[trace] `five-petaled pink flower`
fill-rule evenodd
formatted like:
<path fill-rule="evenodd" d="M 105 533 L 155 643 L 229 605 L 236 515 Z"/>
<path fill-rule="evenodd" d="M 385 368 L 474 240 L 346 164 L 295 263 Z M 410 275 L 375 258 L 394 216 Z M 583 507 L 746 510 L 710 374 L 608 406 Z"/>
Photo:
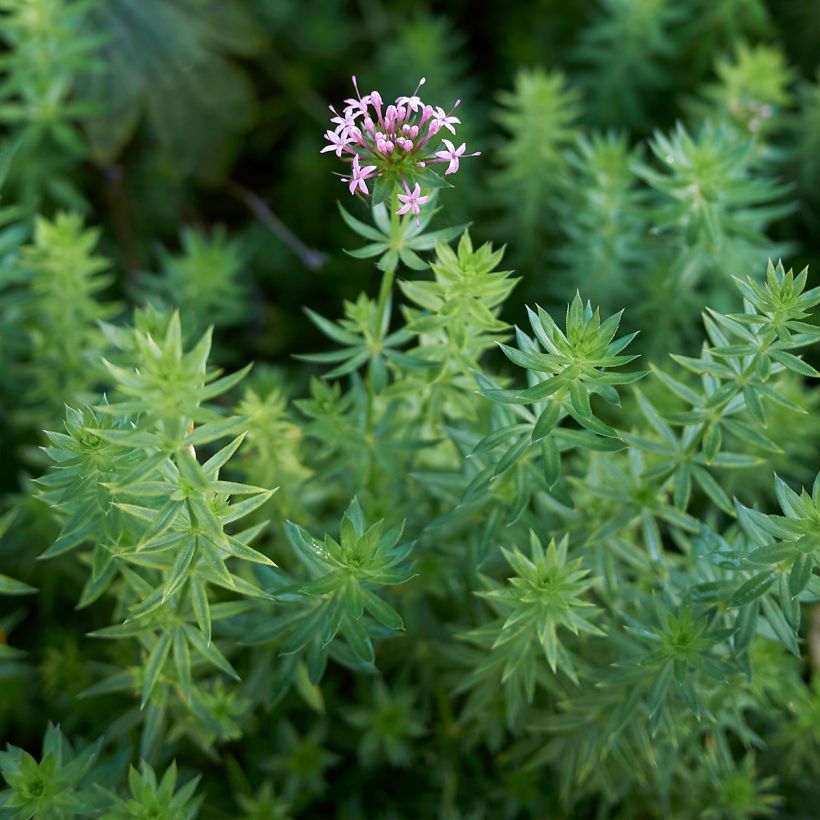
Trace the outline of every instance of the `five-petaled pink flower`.
<path fill-rule="evenodd" d="M 321 149 L 320 153 L 324 153 L 328 151 L 335 151 L 337 157 L 341 157 L 342 153 L 347 146 L 349 142 L 348 132 L 344 130 L 338 131 L 327 130 L 325 134 L 325 138 L 330 144 Z"/>
<path fill-rule="evenodd" d="M 442 108 L 438 106 L 434 109 L 433 121 L 437 123 L 438 128 L 445 128 L 455 135 L 455 131 L 454 124 L 460 124 L 461 122 L 459 118 L 452 116 L 452 111 L 460 105 L 461 100 L 458 99 L 449 114 Z"/>
<path fill-rule="evenodd" d="M 426 82 L 426 78 L 422 77 L 418 84 L 417 88 L 411 96 L 402 96 L 396 99 L 396 104 L 400 106 L 404 106 L 414 113 L 424 106 L 424 103 L 418 95 L 418 92 L 421 86 Z"/>
<path fill-rule="evenodd" d="M 403 204 L 395 213 L 398 215 L 402 215 L 408 212 L 412 212 L 416 217 L 417 224 L 419 222 L 418 217 L 420 210 L 420 206 L 426 203 L 429 199 L 429 195 L 421 196 L 420 184 L 416 183 L 412 193 L 405 183 L 406 194 L 398 194 L 398 198 Z"/>
<path fill-rule="evenodd" d="M 351 194 L 355 193 L 357 187 L 364 195 L 369 193 L 365 180 L 375 175 L 376 166 L 370 165 L 360 169 L 359 155 L 355 153 L 352 166 L 353 173 L 352 178 L 343 180 L 349 183 L 349 189 Z"/>
<path fill-rule="evenodd" d="M 449 162 L 445 175 L 455 173 L 459 167 L 459 158 L 463 156 L 466 149 L 466 144 L 462 143 L 457 149 L 451 141 L 445 138 L 442 141 L 447 150 L 436 151 L 436 154 L 441 160 Z M 467 156 L 479 156 L 481 152 L 475 152 Z"/>

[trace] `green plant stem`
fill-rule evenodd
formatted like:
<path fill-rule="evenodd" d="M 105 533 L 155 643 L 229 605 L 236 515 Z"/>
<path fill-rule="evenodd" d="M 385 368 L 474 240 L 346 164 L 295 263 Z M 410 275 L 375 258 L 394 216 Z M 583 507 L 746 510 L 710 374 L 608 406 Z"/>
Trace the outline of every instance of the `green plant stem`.
<path fill-rule="evenodd" d="M 394 266 L 384 271 L 381 282 L 377 302 L 377 307 L 373 331 L 375 338 L 381 340 L 388 332 L 382 332 L 382 327 L 385 321 L 385 317 L 391 297 L 397 268 Z M 367 395 L 366 416 L 366 428 L 368 432 L 372 430 L 373 424 L 373 405 L 375 397 L 375 391 L 371 380 L 368 376 L 366 384 Z M 391 237 L 394 244 L 399 234 L 401 217 L 397 216 L 395 212 L 399 204 L 396 191 L 392 193 L 391 204 Z"/>
<path fill-rule="evenodd" d="M 380 338 L 382 325 L 387 307 L 388 301 L 392 293 L 393 284 L 395 279 L 396 266 L 384 271 L 378 297 L 375 327 L 375 332 Z M 398 237 L 401 219 L 402 218 L 395 213 L 398 209 L 399 205 L 398 196 L 398 190 L 394 190 L 391 199 L 391 239 L 394 245 Z"/>
<path fill-rule="evenodd" d="M 378 299 L 375 327 L 376 334 L 381 337 L 381 328 L 384 321 L 385 315 L 392 291 L 395 275 L 395 268 L 391 268 L 383 273 Z"/>

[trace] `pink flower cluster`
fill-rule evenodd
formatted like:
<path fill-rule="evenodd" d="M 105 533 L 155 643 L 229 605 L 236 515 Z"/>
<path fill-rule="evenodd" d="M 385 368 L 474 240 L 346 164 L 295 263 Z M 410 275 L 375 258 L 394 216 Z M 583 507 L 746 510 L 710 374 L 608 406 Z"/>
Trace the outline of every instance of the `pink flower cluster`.
<path fill-rule="evenodd" d="M 425 104 L 417 94 L 426 79 L 421 79 L 413 95 L 397 97 L 395 103 L 386 106 L 378 90 L 362 97 L 354 75 L 352 80 L 357 97 L 347 99 L 341 115 L 331 106 L 333 130 L 326 130 L 325 137 L 328 143 L 320 152 L 334 151 L 338 157 L 352 160 L 352 174 L 342 179 L 352 193 L 370 194 L 366 182 L 382 175 L 391 176 L 405 192 L 397 194 L 402 206 L 395 212 L 400 215 L 410 212 L 418 218 L 420 207 L 430 199 L 429 195 L 422 196 L 421 185 L 430 166 L 436 163 L 447 163 L 445 176 L 458 171 L 460 160 L 466 156 L 480 156 L 480 151 L 465 155 L 466 143 L 457 146 L 450 140 L 437 138 L 440 131 L 447 130 L 455 137 L 455 125 L 461 122 L 453 113 L 460 103 L 458 99 L 450 112 Z"/>

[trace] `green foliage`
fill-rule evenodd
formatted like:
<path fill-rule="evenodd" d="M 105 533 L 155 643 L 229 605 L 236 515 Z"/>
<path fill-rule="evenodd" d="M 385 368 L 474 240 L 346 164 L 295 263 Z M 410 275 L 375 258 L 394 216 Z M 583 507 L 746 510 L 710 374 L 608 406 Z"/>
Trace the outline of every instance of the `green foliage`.
<path fill-rule="evenodd" d="M 288 522 L 286 532 L 291 546 L 312 577 L 297 587 L 300 593 L 315 599 L 283 650 L 292 653 L 303 648 L 310 642 L 320 642 L 318 661 L 311 659 L 311 667 L 324 664 L 326 648 L 338 633 L 343 636 L 353 653 L 367 665 L 374 662 L 374 651 L 365 613 L 388 630 L 402 630 L 404 626 L 401 615 L 373 591 L 385 586 L 401 584 L 413 577 L 404 562 L 413 547 L 413 543 L 399 544 L 404 527 L 399 526 L 385 532 L 382 520 L 366 528 L 364 516 L 358 501 L 354 498 L 342 519 L 339 542 L 326 534 L 323 541 L 319 541 L 294 523 Z"/>
<path fill-rule="evenodd" d="M 656 134 L 649 144 L 657 165 L 641 163 L 636 170 L 653 190 L 652 230 L 664 237 L 664 247 L 658 251 L 664 255 L 666 288 L 662 298 L 680 298 L 685 307 L 688 300 L 693 307 L 682 312 L 688 318 L 694 308 L 703 307 L 703 295 L 711 303 L 723 308 L 726 289 L 719 282 L 726 272 L 750 270 L 761 256 L 776 256 L 789 248 L 770 240 L 765 232 L 769 223 L 792 211 L 792 205 L 782 200 L 788 189 L 771 177 L 754 168 L 754 141 L 742 139 L 728 126 L 707 124 L 693 137 L 680 123 L 671 135 Z"/>
<path fill-rule="evenodd" d="M 572 170 L 572 184 L 567 184 L 568 194 L 560 206 L 561 225 L 566 241 L 556 254 L 563 275 L 554 284 L 555 291 L 569 300 L 574 289 L 594 294 L 599 302 L 607 307 L 627 303 L 646 281 L 647 253 L 645 193 L 638 186 L 639 181 L 634 169 L 637 151 L 630 149 L 625 134 L 610 131 L 606 134 L 597 134 L 579 139 L 577 151 L 569 156 Z"/>
<path fill-rule="evenodd" d="M 29 208 L 37 207 L 45 196 L 62 206 L 86 210 L 86 201 L 75 181 L 76 166 L 86 157 L 86 149 L 78 128 L 94 111 L 94 106 L 71 95 L 79 77 L 99 72 L 102 67 L 96 56 L 100 38 L 84 31 L 84 20 L 97 0 L 5 0 L 0 6 L 0 34 L 8 49 L 0 68 L 0 125 L 12 128 L 17 146 L 17 156 L 10 185 L 20 201 Z"/>
<path fill-rule="evenodd" d="M 364 247 L 347 252 L 355 258 L 370 258 L 380 256 L 377 265 L 381 270 L 394 270 L 400 262 L 411 270 L 425 270 L 429 264 L 418 255 L 417 251 L 432 250 L 438 242 L 446 242 L 461 235 L 465 226 L 461 226 L 433 231 L 425 231 L 436 211 L 429 203 L 418 223 L 410 213 L 398 219 L 389 215 L 386 204 L 382 201 L 372 207 L 373 227 L 354 218 L 339 204 L 340 211 L 345 222 L 358 234 L 369 241 Z"/>
<path fill-rule="evenodd" d="M 0 770 L 9 787 L 0 794 L 0 810 L 8 817 L 54 819 L 68 817 L 92 816 L 96 813 L 89 771 L 100 753 L 100 742 L 75 752 L 58 727 L 49 724 L 43 740 L 41 758 L 39 762 L 25 750 L 9 745 L 6 751 L 0 753 Z"/>
<path fill-rule="evenodd" d="M 579 78 L 589 99 L 588 115 L 594 124 L 645 129 L 651 101 L 656 100 L 658 88 L 664 84 L 665 63 L 674 53 L 676 41 L 675 29 L 685 19 L 683 6 L 667 0 L 601 0 L 601 9 L 593 23 L 584 29 L 574 55 L 575 60 L 583 67 Z"/>
<path fill-rule="evenodd" d="M 161 820 L 191 820 L 197 816 L 201 799 L 192 799 L 198 783 L 198 777 L 191 780 L 182 788 L 175 792 L 177 773 L 176 764 L 172 762 L 159 782 L 153 769 L 148 764 L 143 764 L 141 772 L 131 767 L 128 778 L 131 795 L 129 799 L 115 798 L 115 804 L 102 815 L 105 820 L 125 820 L 149 818 L 157 818 Z"/>
<path fill-rule="evenodd" d="M 90 153 L 98 163 L 112 163 L 128 143 L 144 113 L 159 143 L 186 170 L 207 174 L 221 171 L 227 142 L 252 124 L 254 113 L 253 93 L 247 80 L 225 55 L 251 56 L 263 49 L 264 41 L 252 15 L 238 2 L 208 2 L 181 0 L 170 2 L 119 0 L 94 5 L 86 19 L 87 29 L 104 42 L 99 54 L 107 69 L 83 78 L 82 96 L 95 104 L 99 113 L 87 122 Z"/>
<path fill-rule="evenodd" d="M 0 297 L 12 336 L 9 363 L 11 382 L 6 389 L 16 394 L 17 411 L 24 415 L 24 424 L 35 426 L 50 423 L 65 401 L 80 402 L 87 400 L 101 382 L 100 355 L 107 345 L 98 323 L 119 313 L 117 303 L 100 301 L 112 282 L 108 260 L 95 253 L 100 231 L 85 228 L 82 220 L 77 214 L 59 213 L 53 221 L 40 218 L 35 223 L 33 241 L 21 248 L 18 256 L 10 261 L 0 276 Z"/>
<path fill-rule="evenodd" d="M 174 254 L 164 251 L 161 255 L 161 276 L 144 275 L 142 282 L 146 301 L 157 301 L 162 305 L 178 308 L 193 326 L 185 329 L 192 336 L 199 336 L 210 326 L 218 327 L 236 325 L 247 319 L 250 312 L 250 300 L 246 284 L 240 279 L 245 262 L 240 242 L 228 238 L 225 228 L 218 227 L 209 236 L 189 229 L 183 231 L 181 237 L 182 253 Z"/>
<path fill-rule="evenodd" d="M 512 550 L 502 549 L 506 561 L 515 572 L 504 586 L 487 581 L 487 590 L 478 593 L 488 600 L 498 618 L 466 636 L 487 652 L 487 659 L 465 680 L 464 687 L 479 686 L 488 676 L 493 687 L 500 682 L 505 689 L 508 718 L 513 723 L 526 703 L 532 703 L 537 682 L 544 677 L 538 668 L 545 658 L 552 673 L 559 671 L 577 681 L 577 670 L 572 651 L 567 648 L 565 634 L 605 636 L 604 632 L 591 621 L 597 611 L 585 595 L 594 582 L 585 577 L 590 571 L 582 567 L 583 559 L 567 560 L 568 538 L 564 538 L 557 544 L 553 539 L 545 551 L 532 531 L 530 537 L 530 555 L 526 556 L 516 548 Z"/>
<path fill-rule="evenodd" d="M 592 413 L 589 394 L 598 394 L 612 404 L 620 403 L 615 386 L 634 382 L 644 376 L 642 372 L 620 373 L 609 370 L 634 361 L 635 355 L 620 355 L 636 334 L 615 339 L 620 319 L 619 313 L 601 322 L 599 310 L 593 311 L 589 301 L 585 306 L 577 293 L 566 313 L 566 332 L 562 332 L 546 311 L 540 308 L 537 313 L 527 309 L 535 340 L 519 332 L 517 336 L 518 349 L 501 345 L 505 354 L 513 363 L 530 371 L 530 386 L 526 390 L 493 392 L 490 397 L 518 404 L 530 404 L 548 399 L 546 407 L 540 411 L 533 433 L 533 440 L 540 440 L 550 433 L 565 412 L 581 425 L 597 433 L 612 436 L 613 432 Z"/>
<path fill-rule="evenodd" d="M 442 18 L 430 4 L 184 0 L 0 0 L 0 447 L 0 736 L 0 818 L 149 817 L 734 818 L 815 816 L 820 775 L 820 378 L 816 233 L 817 157 L 816 15 L 787 0 L 612 0 L 567 5 L 551 0 L 481 9 L 457 0 Z M 455 175 L 438 174 L 420 218 L 398 215 L 383 183 L 353 202 L 321 153 L 321 125 L 355 71 L 361 93 L 418 94 L 461 120 L 458 133 L 478 155 Z"/>
<path fill-rule="evenodd" d="M 510 271 L 496 271 L 505 249 L 494 250 L 488 242 L 475 250 L 468 232 L 464 231 L 455 252 L 445 244 L 436 245 L 436 260 L 432 265 L 433 281 L 401 281 L 400 286 L 405 296 L 420 309 L 408 313 L 407 330 L 419 337 L 418 353 L 426 360 L 441 362 L 445 368 L 466 374 L 476 367 L 481 356 L 510 327 L 498 317 L 500 306 L 505 302 L 517 282 Z"/>
<path fill-rule="evenodd" d="M 704 87 L 702 100 L 692 104 L 691 109 L 693 119 L 712 118 L 725 121 L 733 125 L 745 136 L 759 135 L 764 139 L 768 137 L 773 129 L 782 128 L 783 123 L 782 112 L 790 107 L 791 97 L 789 89 L 793 76 L 781 52 L 774 48 L 763 46 L 751 48 L 741 43 L 733 60 L 719 59 L 715 67 L 717 82 Z"/>
<path fill-rule="evenodd" d="M 371 697 L 367 706 L 361 706 L 351 709 L 345 718 L 362 733 L 358 746 L 358 757 L 365 766 L 385 760 L 392 766 L 405 767 L 412 763 L 413 753 L 412 743 L 426 732 L 424 724 L 414 706 L 414 692 L 405 688 L 391 693 L 382 679 L 377 679 L 373 685 Z"/>
<path fill-rule="evenodd" d="M 497 177 L 502 202 L 515 209 L 511 222 L 525 248 L 531 248 L 542 225 L 543 204 L 555 197 L 557 176 L 566 166 L 565 150 L 577 136 L 574 127 L 579 114 L 578 93 L 567 85 L 565 77 L 559 72 L 547 73 L 539 68 L 520 72 L 516 75 L 514 88 L 499 95 L 500 108 L 496 111 L 496 119 L 506 134 L 497 152 L 501 169 Z"/>

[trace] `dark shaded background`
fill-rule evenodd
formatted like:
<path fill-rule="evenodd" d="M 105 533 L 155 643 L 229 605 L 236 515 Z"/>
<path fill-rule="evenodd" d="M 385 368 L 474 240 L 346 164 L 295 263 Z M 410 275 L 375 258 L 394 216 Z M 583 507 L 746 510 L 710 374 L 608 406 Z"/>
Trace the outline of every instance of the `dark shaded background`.
<path fill-rule="evenodd" d="M 446 107 L 457 97 L 462 98 L 463 136 L 485 155 L 457 176 L 457 189 L 446 192 L 447 224 L 471 220 L 476 238 L 505 242 L 504 219 L 511 217 L 494 194 L 493 175 L 498 163 L 495 151 L 505 136 L 492 117 L 499 91 L 511 87 L 516 70 L 532 66 L 563 69 L 589 102 L 594 96 L 588 85 L 591 66 L 579 48 L 579 34 L 602 20 L 600 5 L 592 0 L 508 2 L 395 3 L 376 0 L 259 0 L 231 5 L 253 20 L 251 30 L 219 46 L 234 70 L 243 73 L 250 99 L 247 115 L 211 120 L 212 138 L 198 155 L 190 144 L 165 138 L 149 117 L 144 117 L 118 153 L 81 169 L 81 187 L 90 202 L 91 220 L 105 226 L 105 249 L 128 275 L 157 265 L 156 245 L 178 246 L 178 223 L 203 227 L 224 223 L 249 248 L 248 275 L 257 294 L 255 317 L 247 327 L 233 329 L 231 343 L 251 357 L 284 363 L 293 352 L 323 345 L 302 317 L 301 306 L 307 303 L 328 316 L 340 313 L 340 300 L 376 288 L 373 265 L 344 256 L 339 249 L 357 244 L 334 209 L 337 200 L 349 201 L 333 172 L 340 167 L 333 154 L 319 155 L 330 102 L 337 104 L 351 93 L 350 74 L 357 73 L 363 88 L 379 87 L 386 96 L 410 93 L 420 75 L 427 75 L 426 97 Z M 618 104 L 604 111 L 585 108 L 585 120 L 594 127 L 628 128 L 633 141 L 649 136 L 654 129 L 668 129 L 683 115 L 682 102 L 702 83 L 713 78 L 713 61 L 743 41 L 779 44 L 800 76 L 810 80 L 817 64 L 818 6 L 798 0 L 767 2 L 688 0 L 672 5 L 673 50 L 657 57 L 653 86 L 640 91 L 647 116 L 640 122 L 625 122 Z M 298 241 L 327 255 L 325 264 L 312 271 L 280 238 L 256 219 L 241 196 L 263 199 Z M 554 262 L 549 233 L 527 258 L 513 253 L 518 270 L 531 278 Z M 796 231 L 804 252 L 794 264 L 809 262 L 815 224 L 806 217 L 781 228 L 788 235 Z M 197 137 L 201 119 L 181 113 L 183 135 Z M 203 84 L 208 93 L 207 77 L 188 77 Z M 211 101 L 218 109 L 225 103 L 217 97 Z M 812 208 L 804 199 L 803 214 Z"/>

